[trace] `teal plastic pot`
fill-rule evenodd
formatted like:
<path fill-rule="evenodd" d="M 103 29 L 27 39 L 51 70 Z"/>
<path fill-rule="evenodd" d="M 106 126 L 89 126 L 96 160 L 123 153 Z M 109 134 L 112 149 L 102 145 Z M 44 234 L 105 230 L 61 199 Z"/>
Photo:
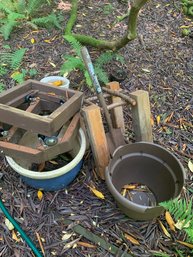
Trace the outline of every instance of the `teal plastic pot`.
<path fill-rule="evenodd" d="M 159 202 L 170 200 L 178 196 L 183 188 L 185 177 L 184 168 L 177 158 L 170 152 L 161 146 L 152 143 L 142 142 L 132 144 L 119 147 L 115 152 L 106 169 L 105 176 L 106 182 L 110 192 L 112 194 L 121 210 L 129 217 L 138 220 L 149 220 L 157 217 L 164 211 L 163 207 L 159 206 Z M 132 194 L 132 200 L 125 197 L 120 193 L 125 185 L 130 185 L 132 184 L 145 185 L 150 190 L 151 194 L 149 193 L 137 191 Z M 153 206 L 148 203 L 153 199 L 154 203 Z M 131 194 L 132 190 L 128 193 Z"/>
<path fill-rule="evenodd" d="M 85 135 L 82 129 L 79 129 L 79 133 L 78 140 L 75 140 L 78 142 L 79 146 L 79 150 L 77 154 L 73 159 L 73 160 L 66 165 L 58 169 L 57 169 L 50 171 L 38 172 L 30 170 L 27 169 L 23 167 L 12 158 L 7 156 L 6 157 L 8 163 L 14 171 L 21 175 L 23 181 L 27 184 L 34 188 L 39 189 L 41 189 L 47 191 L 53 191 L 65 188 L 67 186 L 73 181 L 80 171 L 82 166 L 83 161 L 83 157 L 86 149 L 86 140 Z"/>

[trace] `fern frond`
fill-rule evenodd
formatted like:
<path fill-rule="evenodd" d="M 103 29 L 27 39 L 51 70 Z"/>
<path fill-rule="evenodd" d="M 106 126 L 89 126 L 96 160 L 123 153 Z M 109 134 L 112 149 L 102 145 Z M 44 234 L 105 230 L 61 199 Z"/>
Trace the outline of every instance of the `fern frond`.
<path fill-rule="evenodd" d="M 72 47 L 75 51 L 79 58 L 80 57 L 81 59 L 81 51 L 82 45 L 78 42 L 80 41 L 77 41 L 74 37 L 69 35 L 65 35 L 64 38 L 70 43 Z"/>
<path fill-rule="evenodd" d="M 5 91 L 5 85 L 4 84 L 0 82 L 0 94 L 4 89 Z"/>
<path fill-rule="evenodd" d="M 67 72 L 71 72 L 72 70 L 77 69 L 83 70 L 84 68 L 83 64 L 80 58 L 78 58 L 71 56 L 64 56 L 64 57 L 66 60 L 62 66 L 61 69 L 61 73 L 63 74 Z"/>
<path fill-rule="evenodd" d="M 173 215 L 176 220 L 179 220 L 183 222 L 183 228 L 190 222 L 192 223 L 190 224 L 193 228 L 193 221 L 192 206 L 192 202 L 191 200 L 188 204 L 185 199 L 175 199 L 173 200 L 172 200 L 160 203 L 160 205 L 164 207 L 166 209 Z"/>
<path fill-rule="evenodd" d="M 87 70 L 84 72 L 84 75 L 86 80 L 86 84 L 91 88 L 92 88 L 92 82 L 89 74 Z"/>
<path fill-rule="evenodd" d="M 193 226 L 192 226 L 189 228 L 185 229 L 186 234 L 187 233 L 189 241 L 192 243 L 193 243 Z"/>
<path fill-rule="evenodd" d="M 53 13 L 51 14 L 50 15 L 38 18 L 35 18 L 31 20 L 31 24 L 32 23 L 39 26 L 46 27 L 52 27 L 54 26 L 60 29 L 61 29 L 61 27 L 59 23 L 58 22 L 56 15 Z"/>
<path fill-rule="evenodd" d="M 8 21 L 7 23 L 1 26 L 0 31 L 0 32 L 3 36 L 5 40 L 9 40 L 8 39 L 11 33 L 14 28 L 15 27 L 20 23 L 14 20 L 11 21 Z"/>
<path fill-rule="evenodd" d="M 1 11 L 8 14 L 12 12 L 13 10 L 10 9 L 7 4 L 3 3 L 0 3 L 0 11 Z"/>
<path fill-rule="evenodd" d="M 107 84 L 109 82 L 107 73 L 104 71 L 105 70 L 101 68 L 103 67 L 95 66 L 95 72 L 99 80 L 105 84 Z"/>
<path fill-rule="evenodd" d="M 5 67 L 1 66 L 0 67 L 0 76 L 2 76 L 6 74 L 7 73 L 7 69 Z"/>
<path fill-rule="evenodd" d="M 27 5 L 26 7 L 26 11 L 27 11 L 29 15 L 31 15 L 38 10 L 38 9 L 42 4 L 42 2 L 45 2 L 43 0 L 39 1 L 41 0 L 29 0 Z"/>
<path fill-rule="evenodd" d="M 12 54 L 12 57 L 10 65 L 13 70 L 18 69 L 20 65 L 25 53 L 27 49 L 26 48 L 22 48 L 16 51 Z"/>
<path fill-rule="evenodd" d="M 26 9 L 27 7 L 26 3 L 26 0 L 18 0 L 15 2 L 14 3 L 15 10 L 19 13 L 23 13 Z"/>

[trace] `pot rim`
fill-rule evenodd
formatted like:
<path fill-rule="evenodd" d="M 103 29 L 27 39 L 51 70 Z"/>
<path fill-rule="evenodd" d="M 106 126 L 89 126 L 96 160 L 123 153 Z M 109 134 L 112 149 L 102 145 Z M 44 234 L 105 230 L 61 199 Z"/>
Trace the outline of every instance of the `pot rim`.
<path fill-rule="evenodd" d="M 64 84 L 58 87 L 63 88 L 69 88 L 70 81 L 66 77 L 58 76 L 48 76 L 43 78 L 39 81 L 43 83 L 48 83 L 53 82 L 57 80 L 61 80 L 65 83 Z"/>
<path fill-rule="evenodd" d="M 74 168 L 82 159 L 84 155 L 86 148 L 86 138 L 84 133 L 82 129 L 80 127 L 79 131 L 80 145 L 80 149 L 78 153 L 73 160 L 66 165 L 60 168 L 55 170 L 42 172 L 42 173 L 30 170 L 24 168 L 14 161 L 14 159 L 8 156 L 5 156 L 8 163 L 11 167 L 13 169 L 19 174 L 22 176 L 34 179 L 40 179 L 38 180 L 45 179 L 49 179 L 53 178 L 58 177 L 65 174 Z"/>

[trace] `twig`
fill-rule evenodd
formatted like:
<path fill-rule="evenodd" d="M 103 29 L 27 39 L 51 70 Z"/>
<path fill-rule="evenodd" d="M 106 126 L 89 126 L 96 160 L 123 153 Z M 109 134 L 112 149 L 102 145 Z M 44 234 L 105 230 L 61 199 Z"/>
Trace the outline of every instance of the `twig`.
<path fill-rule="evenodd" d="M 34 232 L 36 233 L 36 236 L 38 240 L 41 250 L 44 256 L 45 256 L 45 253 L 43 245 L 40 237 L 38 232 Z"/>
<path fill-rule="evenodd" d="M 103 90 L 104 91 L 114 96 L 120 97 L 121 98 L 127 102 L 128 103 L 132 105 L 133 106 L 137 105 L 136 104 L 136 101 L 129 96 L 127 96 L 124 94 L 120 92 L 115 91 L 104 87 L 102 88 Z"/>

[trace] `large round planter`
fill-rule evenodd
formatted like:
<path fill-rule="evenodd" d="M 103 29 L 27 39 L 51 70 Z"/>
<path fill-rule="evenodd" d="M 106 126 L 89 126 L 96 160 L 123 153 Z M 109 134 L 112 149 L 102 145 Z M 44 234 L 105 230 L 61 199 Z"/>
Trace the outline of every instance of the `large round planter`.
<path fill-rule="evenodd" d="M 86 148 L 86 140 L 85 135 L 82 129 L 79 129 L 79 134 L 78 138 L 77 143 L 79 143 L 79 150 L 77 154 L 73 159 L 73 160 L 66 165 L 58 169 L 57 169 L 50 171 L 38 172 L 26 169 L 16 162 L 13 158 L 6 156 L 8 163 L 17 173 L 21 175 L 23 181 L 27 184 L 34 188 L 39 189 L 41 189 L 47 191 L 53 191 L 58 190 L 64 188 L 72 182 L 75 178 L 79 172 L 81 168 L 83 160 L 82 161 Z"/>
<path fill-rule="evenodd" d="M 183 167 L 176 157 L 163 147 L 152 143 L 141 142 L 120 147 L 115 152 L 106 170 L 105 176 L 106 182 L 110 192 L 112 194 L 121 210 L 129 217 L 138 220 L 149 220 L 158 216 L 163 212 L 163 208 L 158 203 L 172 199 L 179 195 L 184 184 L 185 174 Z M 141 184 L 147 186 L 155 200 L 155 206 L 149 206 L 145 200 L 144 204 L 144 193 L 136 193 L 141 195 L 138 196 L 137 200 L 133 201 L 124 197 L 121 193 L 122 189 L 125 185 L 131 185 L 134 184 Z"/>
<path fill-rule="evenodd" d="M 40 81 L 40 82 L 52 84 L 54 82 L 58 81 L 62 81 L 62 84 L 58 87 L 63 88 L 69 88 L 70 81 L 66 78 L 61 76 L 49 76 L 42 78 Z"/>

